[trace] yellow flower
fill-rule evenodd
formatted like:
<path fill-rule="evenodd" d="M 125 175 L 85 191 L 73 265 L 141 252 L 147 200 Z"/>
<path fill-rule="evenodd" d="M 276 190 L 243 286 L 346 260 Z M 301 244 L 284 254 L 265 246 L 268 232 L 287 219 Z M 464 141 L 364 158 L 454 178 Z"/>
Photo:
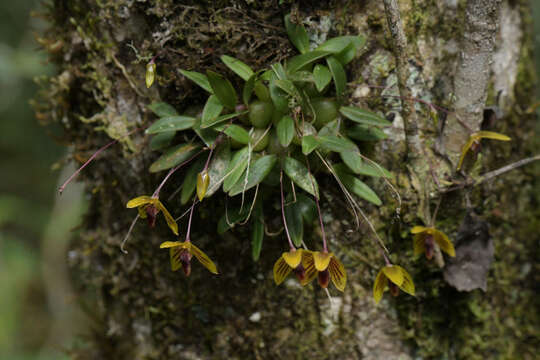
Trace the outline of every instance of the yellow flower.
<path fill-rule="evenodd" d="M 304 266 L 306 273 L 306 277 L 301 283 L 305 285 L 313 280 L 317 275 L 319 284 L 322 288 L 327 288 L 330 281 L 331 280 L 334 285 L 338 290 L 343 292 L 345 288 L 347 279 L 346 271 L 343 265 L 335 256 L 332 252 L 321 252 L 318 251 L 314 252 L 309 252 L 308 256 L 305 257 Z"/>
<path fill-rule="evenodd" d="M 146 71 L 145 80 L 147 88 L 150 88 L 152 85 L 155 79 L 156 66 L 155 62 L 151 61 L 146 66 Z"/>
<path fill-rule="evenodd" d="M 209 171 L 203 170 L 198 174 L 197 179 L 197 195 L 199 199 L 201 202 L 206 194 L 209 184 L 210 178 L 208 172 Z"/>
<path fill-rule="evenodd" d="M 177 271 L 181 266 L 186 276 L 189 276 L 191 272 L 191 259 L 193 256 L 205 267 L 211 272 L 218 275 L 217 267 L 205 253 L 189 241 L 182 242 L 178 241 L 167 241 L 160 244 L 160 248 L 169 248 L 170 254 L 171 271 Z"/>
<path fill-rule="evenodd" d="M 478 132 L 471 134 L 467 142 L 463 147 L 457 168 L 459 171 L 461 167 L 466 154 L 473 144 L 479 144 L 481 139 L 485 138 L 504 141 L 509 141 L 512 139 L 505 135 L 494 132 L 488 131 L 478 131 Z"/>
<path fill-rule="evenodd" d="M 150 227 L 155 227 L 156 218 L 157 214 L 162 211 L 168 225 L 171 229 L 175 235 L 178 235 L 178 227 L 174 219 L 158 198 L 154 197 L 146 196 L 140 196 L 133 199 L 129 200 L 125 207 L 130 208 L 138 207 L 139 216 L 142 218 L 147 218 L 149 223 Z"/>
<path fill-rule="evenodd" d="M 400 289 L 409 294 L 415 296 L 415 289 L 413 281 L 411 277 L 406 270 L 399 266 L 395 265 L 387 265 L 380 270 L 375 281 L 373 291 L 374 299 L 377 305 L 383 296 L 384 290 L 388 287 L 393 296 L 397 296 Z"/>
<path fill-rule="evenodd" d="M 274 280 L 276 285 L 280 285 L 287 277 L 292 270 L 297 277 L 301 284 L 306 276 L 306 272 L 304 266 L 305 261 L 307 256 L 310 256 L 310 252 L 306 250 L 300 249 L 291 249 L 290 251 L 284 252 L 280 258 L 276 261 L 273 268 Z"/>
<path fill-rule="evenodd" d="M 450 257 L 455 257 L 455 250 L 453 245 L 446 234 L 432 227 L 415 226 L 411 229 L 411 233 L 415 235 L 413 236 L 414 254 L 415 256 L 425 252 L 426 257 L 429 261 L 433 257 L 434 249 L 434 242 L 438 245 L 442 251 L 446 252 Z"/>

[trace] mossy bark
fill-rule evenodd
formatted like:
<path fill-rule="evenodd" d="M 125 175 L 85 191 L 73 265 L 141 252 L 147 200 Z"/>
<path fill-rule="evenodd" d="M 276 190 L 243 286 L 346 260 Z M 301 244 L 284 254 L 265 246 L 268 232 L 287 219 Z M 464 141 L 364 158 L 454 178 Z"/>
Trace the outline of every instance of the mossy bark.
<path fill-rule="evenodd" d="M 60 72 L 47 81 L 36 108 L 42 121 L 59 122 L 65 129 L 65 141 L 72 144 L 71 158 L 80 163 L 112 138 L 121 144 L 110 148 L 82 173 L 91 205 L 79 235 L 74 239 L 69 258 L 74 281 L 96 324 L 88 345 L 73 351 L 85 358 L 114 359 L 343 359 L 452 358 L 516 358 L 533 359 L 538 347 L 534 287 L 538 282 L 535 266 L 539 209 L 538 166 L 532 165 L 501 176 L 490 182 L 445 194 L 437 218 L 437 226 L 455 240 L 466 213 L 488 224 L 496 256 L 488 277 L 487 291 L 458 292 L 444 281 L 441 269 L 421 259 L 413 261 L 409 230 L 430 206 L 432 212 L 441 194 L 417 194 L 418 184 L 432 181 L 431 176 L 409 177 L 407 167 L 397 156 L 403 148 L 403 124 L 399 112 L 397 94 L 395 67 L 382 2 L 326 1 L 317 2 L 273 1 L 197 1 L 55 0 L 47 15 L 51 25 L 44 37 L 50 40 L 45 46 Z M 384 112 L 393 122 L 389 139 L 376 146 L 363 146 L 362 153 L 379 161 L 397 175 L 394 183 L 403 201 L 398 209 L 393 192 L 382 182 L 367 180 L 386 201 L 380 209 L 366 204 L 364 210 L 393 254 L 392 261 L 407 268 L 415 278 L 417 297 L 386 298 L 376 308 L 371 297 L 371 286 L 382 261 L 365 221 L 357 229 L 344 200 L 330 177 L 321 179 L 323 211 L 331 246 L 348 269 L 348 285 L 343 295 L 332 288 L 333 302 L 315 285 L 302 289 L 292 281 L 276 288 L 272 279 L 272 266 L 285 247 L 283 235 L 265 238 L 260 262 L 252 262 L 248 229 L 238 227 L 220 237 L 213 231 L 225 205 L 218 194 L 198 209 L 192 237 L 218 263 L 221 274 L 215 277 L 196 264 L 189 279 L 169 270 L 168 252 L 158 248 L 160 241 L 173 240 L 164 225 L 151 230 L 139 223 L 127 245 L 128 255 L 118 248 L 135 214 L 124 206 L 132 197 L 153 192 L 163 175 L 149 174 L 148 167 L 158 154 L 149 151 L 148 140 L 140 131 L 126 138 L 122 135 L 155 119 L 146 106 L 152 101 L 166 101 L 182 111 L 189 105 L 202 103 L 204 94 L 177 71 L 212 69 L 230 75 L 218 58 L 224 54 L 235 56 L 258 70 L 295 53 L 288 40 L 281 20 L 292 8 L 305 23 L 314 42 L 335 35 L 364 33 L 369 39 L 365 50 L 348 66 L 350 102 Z M 535 86 L 532 57 L 530 12 L 526 1 L 504 2 L 497 50 L 501 55 L 492 68 L 487 106 L 497 106 L 504 116 L 487 117 L 486 128 L 512 136 L 512 143 L 486 142 L 470 173 L 485 172 L 530 155 L 538 144 L 534 134 L 535 115 L 527 112 Z M 412 0 L 400 2 L 410 56 L 409 86 L 414 97 L 451 108 L 454 70 L 459 56 L 465 6 L 455 1 Z M 448 164 L 435 145 L 445 113 L 440 110 L 436 119 L 430 107 L 416 103 L 424 149 L 437 160 L 430 165 L 438 181 L 461 179 L 448 171 Z M 157 83 L 148 91 L 144 85 L 145 63 L 157 54 Z M 306 233 L 306 242 L 315 249 L 320 233 L 315 223 Z M 163 190 L 169 196 L 181 183 L 182 173 L 177 173 Z M 185 211 L 174 198 L 166 204 L 176 216 Z M 268 200 L 268 214 L 278 214 L 279 198 Z M 509 79 L 504 84 L 496 81 L 503 75 Z M 183 234 L 185 222 L 178 223 Z"/>

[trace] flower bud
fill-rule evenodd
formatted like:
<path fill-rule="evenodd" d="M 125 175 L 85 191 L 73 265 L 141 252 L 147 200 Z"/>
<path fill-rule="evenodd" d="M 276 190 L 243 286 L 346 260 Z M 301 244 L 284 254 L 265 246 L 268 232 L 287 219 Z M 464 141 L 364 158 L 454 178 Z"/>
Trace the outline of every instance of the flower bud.
<path fill-rule="evenodd" d="M 202 201 L 204 197 L 205 196 L 209 185 L 209 181 L 210 179 L 207 170 L 203 170 L 198 174 L 197 179 L 197 195 L 199 199 L 199 201 Z"/>
<path fill-rule="evenodd" d="M 155 79 L 156 66 L 155 62 L 151 61 L 146 66 L 146 78 L 145 76 L 146 84 L 147 88 L 150 88 L 152 85 Z"/>

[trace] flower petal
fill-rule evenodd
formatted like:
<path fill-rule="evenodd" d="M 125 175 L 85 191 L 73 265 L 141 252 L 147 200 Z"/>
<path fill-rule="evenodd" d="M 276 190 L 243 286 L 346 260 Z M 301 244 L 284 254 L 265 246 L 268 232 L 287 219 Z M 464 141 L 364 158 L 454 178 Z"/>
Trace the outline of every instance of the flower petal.
<path fill-rule="evenodd" d="M 458 164 L 457 169 L 458 170 L 460 170 L 461 167 L 466 154 L 474 142 L 478 140 L 478 138 L 473 136 L 475 135 L 473 134 L 468 140 L 466 144 L 463 146 Z"/>
<path fill-rule="evenodd" d="M 398 266 L 392 265 L 388 265 L 390 266 L 384 266 L 382 270 L 387 278 L 393 283 L 397 285 L 397 286 L 401 286 L 403 282 L 403 274 L 400 267 Z"/>
<path fill-rule="evenodd" d="M 160 248 L 167 248 L 178 247 L 185 248 L 184 243 L 185 242 L 175 241 L 166 241 L 160 244 Z"/>
<path fill-rule="evenodd" d="M 393 266 L 397 268 L 401 271 L 403 277 L 403 281 L 401 285 L 399 286 L 401 290 L 402 290 L 407 293 L 414 296 L 415 294 L 415 288 L 414 283 L 411 276 L 410 275 L 405 269 L 399 266 Z"/>
<path fill-rule="evenodd" d="M 446 234 L 440 231 L 436 230 L 434 234 L 434 239 L 437 244 L 441 249 L 442 251 L 446 252 L 449 256 L 454 257 L 455 257 L 455 250 L 453 245 Z"/>
<path fill-rule="evenodd" d="M 509 141 L 512 139 L 511 138 L 503 134 L 498 133 L 489 131 L 479 131 L 470 136 L 474 136 L 477 139 L 485 138 L 503 141 Z"/>
<path fill-rule="evenodd" d="M 162 211 L 166 221 L 168 225 L 175 235 L 178 235 L 178 227 L 176 222 L 174 219 L 168 211 L 160 201 L 158 200 L 155 206 L 161 211 Z"/>
<path fill-rule="evenodd" d="M 138 207 L 145 204 L 150 204 L 154 203 L 156 199 L 149 196 L 143 195 L 145 196 L 140 196 L 135 198 L 128 201 L 126 205 L 127 208 L 131 208 Z"/>
<path fill-rule="evenodd" d="M 413 240 L 414 256 L 416 256 L 421 254 L 425 252 L 425 235 L 423 234 L 417 234 L 413 236 Z"/>
<path fill-rule="evenodd" d="M 312 254 L 311 251 L 308 251 L 304 250 L 303 252 L 302 261 L 302 265 L 304 268 L 305 272 L 305 276 L 303 280 L 301 281 L 301 285 L 304 286 L 308 284 L 316 278 L 318 274 L 318 272 L 315 267 L 314 263 L 314 259 Z"/>
<path fill-rule="evenodd" d="M 138 207 L 137 208 L 138 212 L 140 217 L 144 219 L 148 218 L 147 217 L 146 208 L 145 206 L 140 206 Z"/>
<path fill-rule="evenodd" d="M 275 263 L 273 268 L 274 280 L 276 284 L 276 285 L 280 285 L 286 278 L 292 270 L 292 269 L 286 262 L 283 258 L 284 257 L 280 257 Z"/>
<path fill-rule="evenodd" d="M 315 262 L 315 268 L 319 271 L 323 271 L 327 269 L 331 259 L 333 257 L 333 253 L 321 252 L 315 251 L 317 252 L 313 252 L 314 264 Z"/>
<path fill-rule="evenodd" d="M 195 256 L 200 263 L 204 266 L 211 272 L 215 274 L 218 274 L 217 268 L 216 266 L 205 253 L 193 244 L 191 242 L 191 245 L 188 251 Z"/>
<path fill-rule="evenodd" d="M 384 273 L 384 268 L 379 271 L 379 272 L 374 283 L 373 292 L 374 300 L 377 305 L 380 301 L 382 297 L 388 281 Z"/>
<path fill-rule="evenodd" d="M 330 261 L 328 269 L 329 271 L 331 280 L 337 289 L 343 292 L 345 288 L 347 279 L 346 271 L 342 263 L 336 258 L 332 257 Z"/>
<path fill-rule="evenodd" d="M 180 256 L 183 249 L 179 247 L 171 247 L 169 252 L 170 254 L 170 259 L 171 269 L 172 271 L 176 271 L 181 267 Z"/>
<path fill-rule="evenodd" d="M 416 234 L 424 232 L 429 228 L 422 226 L 415 226 L 411 229 L 411 233 L 414 234 Z"/>
<path fill-rule="evenodd" d="M 303 250 L 302 249 L 298 249 L 296 250 L 292 250 L 288 252 L 283 252 L 282 257 L 289 267 L 294 268 L 295 268 L 299 265 L 302 260 L 302 254 Z"/>

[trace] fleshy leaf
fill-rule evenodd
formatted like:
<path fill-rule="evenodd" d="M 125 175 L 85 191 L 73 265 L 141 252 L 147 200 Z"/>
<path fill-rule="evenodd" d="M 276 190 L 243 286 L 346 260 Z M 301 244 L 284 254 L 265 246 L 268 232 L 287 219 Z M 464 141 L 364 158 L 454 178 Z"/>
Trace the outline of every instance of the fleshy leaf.
<path fill-rule="evenodd" d="M 229 137 L 242 144 L 248 144 L 250 140 L 250 136 L 248 132 L 244 128 L 240 126 L 235 124 L 230 124 L 224 131 L 224 133 L 228 135 Z"/>
<path fill-rule="evenodd" d="M 388 280 L 384 273 L 382 269 L 380 270 L 378 274 L 374 283 L 373 292 L 374 300 L 377 305 L 380 301 L 383 295 L 385 289 L 387 285 Z"/>
<path fill-rule="evenodd" d="M 273 268 L 274 280 L 276 284 L 276 285 L 280 285 L 287 277 L 292 270 L 292 268 L 287 264 L 283 258 L 284 257 L 280 257 L 275 263 Z"/>
<path fill-rule="evenodd" d="M 139 207 L 139 206 L 147 204 L 155 204 L 158 200 L 159 199 L 148 196 L 144 195 L 132 199 L 127 202 L 126 207 L 129 208 Z"/>
<path fill-rule="evenodd" d="M 331 280 L 335 287 L 340 291 L 344 291 L 346 285 L 347 277 L 345 268 L 341 262 L 336 258 L 332 257 L 329 264 L 328 268 L 330 275 Z"/>
<path fill-rule="evenodd" d="M 343 161 L 348 167 L 351 171 L 357 174 L 362 170 L 363 166 L 363 162 L 359 152 L 357 151 L 342 151 L 344 152 L 340 152 L 340 156 Z"/>
<path fill-rule="evenodd" d="M 154 102 L 147 106 L 153 113 L 159 117 L 165 117 L 174 116 L 178 115 L 177 111 L 170 105 L 166 103 L 162 102 Z"/>
<path fill-rule="evenodd" d="M 207 74 L 208 80 L 215 94 L 223 105 L 230 109 L 234 109 L 237 103 L 237 95 L 235 90 L 230 81 L 219 74 L 209 70 L 207 70 Z"/>
<path fill-rule="evenodd" d="M 221 113 L 223 109 L 223 105 L 216 95 L 210 95 L 204 107 L 201 119 L 201 128 L 207 127 L 214 123 L 217 118 Z"/>
<path fill-rule="evenodd" d="M 334 169 L 338 177 L 346 188 L 358 196 L 378 206 L 382 204 L 382 202 L 375 192 L 367 185 L 359 179 L 352 175 L 347 173 L 344 169 L 343 164 L 334 165 Z"/>
<path fill-rule="evenodd" d="M 346 130 L 347 136 L 353 139 L 360 141 L 377 141 L 385 139 L 389 137 L 380 129 L 376 127 L 363 125 L 358 124 L 351 127 Z"/>
<path fill-rule="evenodd" d="M 314 80 L 316 87 L 316 89 L 320 92 L 329 84 L 332 78 L 332 75 L 328 67 L 323 65 L 317 64 L 314 68 L 313 74 Z"/>
<path fill-rule="evenodd" d="M 292 81 L 286 79 L 282 80 L 278 79 L 273 82 L 276 86 L 282 90 L 290 96 L 296 98 L 296 99 L 300 99 L 300 94 L 298 90 L 295 86 Z"/>
<path fill-rule="evenodd" d="M 285 214 L 285 218 L 287 225 L 288 230 L 292 241 L 295 246 L 300 247 L 302 243 L 303 237 L 303 229 L 304 231 L 302 215 L 298 208 L 297 201 L 292 204 L 286 206 L 284 210 Z"/>
<path fill-rule="evenodd" d="M 149 172 L 158 172 L 164 170 L 169 169 L 187 160 L 194 155 L 199 148 L 199 145 L 193 144 L 180 144 L 168 150 L 150 166 Z"/>
<path fill-rule="evenodd" d="M 346 163 L 352 171 L 356 174 L 369 176 L 376 177 L 384 177 L 390 179 L 394 177 L 393 174 L 381 166 L 367 161 L 362 161 L 362 164 L 356 164 L 354 169 Z M 344 157 L 341 158 L 345 161 Z M 354 164 L 349 164 L 352 165 Z"/>
<path fill-rule="evenodd" d="M 176 133 L 177 132 L 171 131 L 170 132 L 166 132 L 155 134 L 157 135 L 152 136 L 150 143 L 150 149 L 153 151 L 160 150 L 169 146 Z"/>
<path fill-rule="evenodd" d="M 295 127 L 294 126 L 294 120 L 289 116 L 287 115 L 282 117 L 277 126 L 277 134 L 280 142 L 283 146 L 287 147 L 291 142 L 294 136 Z"/>
<path fill-rule="evenodd" d="M 164 117 L 155 122 L 149 127 L 144 131 L 148 134 L 152 134 L 164 132 L 185 130 L 191 128 L 195 124 L 196 118 L 187 116 L 172 116 L 170 117 Z"/>
<path fill-rule="evenodd" d="M 306 135 L 302 137 L 302 152 L 304 155 L 308 155 L 313 151 L 320 145 L 320 141 L 313 135 Z"/>
<path fill-rule="evenodd" d="M 331 52 L 323 51 L 311 51 L 294 57 L 289 60 L 286 64 L 286 69 L 289 74 L 293 73 L 314 62 L 332 53 Z"/>
<path fill-rule="evenodd" d="M 299 52 L 303 54 L 309 51 L 309 39 L 306 31 L 303 25 L 294 23 L 290 21 L 290 14 L 285 16 L 285 25 L 289 39 L 298 50 Z"/>
<path fill-rule="evenodd" d="M 276 75 L 273 72 L 270 80 L 269 87 L 269 91 L 270 97 L 275 108 L 277 110 L 282 113 L 284 113 L 288 111 L 289 100 L 287 94 L 274 83 L 277 81 Z M 257 88 L 255 88 L 256 94 L 257 92 Z"/>
<path fill-rule="evenodd" d="M 359 48 L 365 43 L 365 38 L 362 36 L 341 36 L 339 37 L 335 37 L 328 40 L 319 46 L 316 50 L 323 51 L 328 51 L 332 53 L 337 54 L 341 53 L 345 50 L 351 45 L 354 47 Z"/>
<path fill-rule="evenodd" d="M 372 112 L 366 110 L 351 106 L 342 106 L 339 110 L 342 115 L 353 121 L 358 123 L 363 124 L 378 126 L 390 126 L 391 122 L 376 114 Z"/>
<path fill-rule="evenodd" d="M 322 147 L 330 151 L 339 152 L 359 152 L 358 148 L 353 142 L 345 138 L 340 137 L 333 135 L 324 135 L 322 136 L 318 136 L 318 140 L 319 140 Z"/>
<path fill-rule="evenodd" d="M 283 169 L 287 176 L 297 185 L 304 190 L 318 198 L 319 194 L 318 185 L 316 180 L 313 175 L 309 174 L 307 167 L 296 159 L 290 157 L 286 157 L 283 162 Z"/>
<path fill-rule="evenodd" d="M 247 82 L 254 73 L 252 69 L 246 64 L 240 60 L 230 56 L 224 55 L 220 57 L 224 64 L 244 80 Z"/>
<path fill-rule="evenodd" d="M 345 90 L 347 81 L 345 72 L 343 67 L 339 61 L 335 57 L 331 56 L 326 59 L 329 68 L 333 78 L 336 91 L 336 95 L 338 99 L 342 98 Z"/>
<path fill-rule="evenodd" d="M 208 172 L 210 180 L 208 189 L 205 196 L 207 198 L 213 195 L 217 191 L 219 190 L 221 183 L 226 175 L 229 164 L 231 160 L 231 155 L 230 146 L 229 142 L 223 142 L 218 145 L 210 162 L 208 168 Z"/>
<path fill-rule="evenodd" d="M 190 167 L 186 173 L 183 183 L 180 197 L 180 201 L 182 205 L 186 204 L 191 198 L 196 188 L 197 182 L 198 173 L 204 168 L 205 159 L 201 158 Z"/>
<path fill-rule="evenodd" d="M 252 257 L 254 261 L 258 261 L 261 252 L 264 235 L 264 226 L 263 205 L 262 207 L 263 202 L 259 199 L 255 205 L 253 213 L 253 221 L 251 242 L 252 246 Z"/>
<path fill-rule="evenodd" d="M 242 94 L 242 98 L 245 105 L 249 105 L 250 100 L 252 96 L 257 78 L 257 74 L 253 74 L 246 82 L 244 85 Z"/>
<path fill-rule="evenodd" d="M 315 267 L 317 271 L 323 271 L 327 269 L 333 256 L 333 253 L 321 252 L 317 251 L 312 253 L 314 260 Z"/>
<path fill-rule="evenodd" d="M 208 80 L 207 76 L 201 73 L 193 71 L 181 70 L 179 71 L 186 77 L 208 92 L 212 94 L 213 94 L 213 91 Z"/>
<path fill-rule="evenodd" d="M 235 184 L 240 178 L 242 174 L 245 170 L 248 164 L 249 156 L 249 149 L 247 146 L 236 152 L 232 158 L 231 162 L 230 162 L 226 172 L 226 177 L 223 184 L 223 191 L 229 192 Z"/>
<path fill-rule="evenodd" d="M 389 266 L 385 266 L 382 270 L 387 278 L 393 283 L 397 285 L 397 286 L 401 286 L 403 282 L 404 278 L 403 272 L 401 267 L 393 265 L 387 265 Z"/>
<path fill-rule="evenodd" d="M 276 155 L 266 155 L 253 162 L 248 168 L 249 171 L 246 184 L 241 180 L 237 182 L 229 192 L 229 196 L 234 196 L 246 191 L 255 186 L 259 184 L 270 172 L 275 164 L 277 160 Z"/>
<path fill-rule="evenodd" d="M 220 123 L 240 116 L 248 113 L 249 111 L 245 110 L 247 111 L 237 112 L 221 115 L 214 119 L 215 120 L 210 121 L 204 125 L 201 126 L 202 129 L 207 128 L 215 125 Z"/>

